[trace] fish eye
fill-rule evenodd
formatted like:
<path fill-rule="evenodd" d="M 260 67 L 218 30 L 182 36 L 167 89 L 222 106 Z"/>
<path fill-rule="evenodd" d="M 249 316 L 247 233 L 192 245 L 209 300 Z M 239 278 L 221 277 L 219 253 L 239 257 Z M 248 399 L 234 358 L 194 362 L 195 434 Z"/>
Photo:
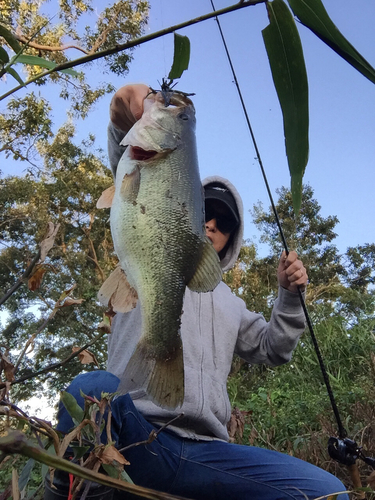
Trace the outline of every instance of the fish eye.
<path fill-rule="evenodd" d="M 187 114 L 185 113 L 181 113 L 177 116 L 181 119 L 186 121 L 190 119 L 189 118 Z"/>

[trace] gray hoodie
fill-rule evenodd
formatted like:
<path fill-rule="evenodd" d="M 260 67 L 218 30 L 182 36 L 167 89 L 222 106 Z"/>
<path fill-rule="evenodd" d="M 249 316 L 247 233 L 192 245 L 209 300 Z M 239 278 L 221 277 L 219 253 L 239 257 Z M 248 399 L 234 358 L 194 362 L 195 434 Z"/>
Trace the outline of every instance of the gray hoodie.
<path fill-rule="evenodd" d="M 135 391 L 130 394 L 137 408 L 147 420 L 159 427 L 181 413 L 185 415 L 167 428 L 183 437 L 194 439 L 210 440 L 217 439 L 228 440 L 227 423 L 232 413 L 227 391 L 227 380 L 231 367 L 233 353 L 237 354 L 249 363 L 259 364 L 278 365 L 288 362 L 305 326 L 303 313 L 298 295 L 280 287 L 278 297 L 275 302 L 270 322 L 266 322 L 262 315 L 247 310 L 244 301 L 233 294 L 227 285 L 221 282 L 214 291 L 205 293 L 193 292 L 186 287 L 181 322 L 185 376 L 185 398 L 182 407 L 175 410 L 166 410 L 152 403 L 143 390 Z M 130 313 L 115 315 L 108 345 L 108 371 L 121 378 L 141 335 L 141 317 L 139 303 Z M 241 223 L 236 235 L 221 262 L 224 272 L 235 264 L 242 244 L 243 230 L 243 208 L 241 199 L 237 191 L 229 181 L 217 176 L 204 179 L 203 185 L 213 182 L 220 182 L 228 188 L 236 200 Z M 122 152 L 118 145 L 124 134 L 110 125 L 109 130 L 109 153 L 114 175 L 118 160 Z"/>

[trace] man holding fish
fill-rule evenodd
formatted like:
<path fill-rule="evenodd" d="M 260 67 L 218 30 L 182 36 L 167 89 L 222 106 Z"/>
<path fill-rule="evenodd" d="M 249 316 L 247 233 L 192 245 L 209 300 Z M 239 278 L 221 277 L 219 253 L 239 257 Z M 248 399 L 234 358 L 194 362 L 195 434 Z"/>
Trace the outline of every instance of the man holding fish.
<path fill-rule="evenodd" d="M 119 450 L 133 443 L 147 440 L 152 430 L 168 424 L 151 444 L 129 448 L 124 454 L 131 464 L 125 469 L 136 484 L 192 499 L 311 499 L 346 490 L 341 482 L 325 471 L 291 456 L 265 449 L 228 443 L 227 425 L 231 411 L 226 385 L 234 352 L 251 364 L 280 365 L 289 361 L 305 326 L 297 288 L 305 289 L 307 282 L 306 270 L 294 251 L 281 256 L 278 268 L 279 291 L 269 323 L 260 315 L 247 310 L 244 302 L 233 294 L 221 280 L 221 273 L 234 265 L 242 245 L 243 229 L 243 206 L 238 192 L 228 180 L 215 176 L 205 179 L 200 185 L 195 145 L 195 114 L 192 102 L 182 92 L 169 95 L 171 105 L 166 105 L 163 94 L 153 94 L 145 84 L 123 86 L 112 99 L 108 132 L 109 156 L 116 186 L 103 194 L 97 206 L 111 207 L 111 230 L 120 265 L 99 291 L 100 302 L 111 305 L 117 311 L 109 338 L 108 372 L 96 371 L 77 376 L 68 390 L 81 402 L 80 389 L 86 394 L 100 397 L 101 392 L 120 392 L 112 404 L 112 436 Z M 66 431 L 73 425 L 63 407 L 60 411 L 58 429 Z M 347 494 L 338 497 L 347 500 Z"/>

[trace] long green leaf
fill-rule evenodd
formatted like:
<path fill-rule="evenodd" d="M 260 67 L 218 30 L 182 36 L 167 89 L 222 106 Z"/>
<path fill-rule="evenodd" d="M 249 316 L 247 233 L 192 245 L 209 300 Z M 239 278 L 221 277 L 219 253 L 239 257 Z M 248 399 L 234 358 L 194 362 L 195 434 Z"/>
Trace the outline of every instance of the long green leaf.
<path fill-rule="evenodd" d="M 300 208 L 302 193 L 302 181 L 308 158 L 309 145 L 308 138 L 309 119 L 308 102 L 308 83 L 301 42 L 292 14 L 286 4 L 281 0 L 276 0 L 267 3 L 270 24 L 262 32 L 265 45 L 270 64 L 273 79 L 283 114 L 284 131 L 286 151 L 291 179 L 291 188 L 294 211 L 298 213 Z"/>
<path fill-rule="evenodd" d="M 351 44 L 341 33 L 330 18 L 321 0 L 288 0 L 289 4 L 293 11 L 300 21 L 344 59 L 372 82 L 375 83 L 375 70 Z"/>
<path fill-rule="evenodd" d="M 115 466 L 110 464 L 102 464 L 102 466 L 108 475 L 113 478 L 118 478 L 119 473 Z M 123 480 L 132 484 L 134 484 L 132 480 L 125 470 L 121 470 L 120 476 Z"/>
<path fill-rule="evenodd" d="M 33 468 L 35 464 L 35 460 L 31 458 L 26 462 L 26 463 L 24 467 L 23 468 L 18 481 L 18 486 L 20 491 L 22 491 L 26 486 L 30 478 L 31 473 Z"/>
<path fill-rule="evenodd" d="M 24 86 L 24 83 L 22 79 L 16 71 L 12 68 L 8 67 L 6 71 L 12 76 L 20 83 L 20 85 Z"/>
<path fill-rule="evenodd" d="M 174 33 L 174 57 L 172 67 L 168 76 L 171 80 L 180 78 L 183 72 L 187 69 L 189 65 L 190 55 L 190 41 L 188 37 L 184 36 Z"/>
<path fill-rule="evenodd" d="M 84 413 L 83 409 L 79 406 L 75 398 L 69 393 L 65 391 L 61 391 L 61 400 L 72 419 L 75 425 L 77 425 L 82 421 L 84 417 Z"/>
<path fill-rule="evenodd" d="M 7 64 L 5 63 L 9 62 L 9 56 L 5 49 L 2 47 L 0 47 L 0 63 L 3 64 Z"/>
<path fill-rule="evenodd" d="M 43 67 L 48 69 L 52 69 L 57 65 L 53 62 L 37 56 L 35 56 L 20 54 L 15 61 L 17 63 L 21 63 L 25 64 L 38 66 Z"/>
<path fill-rule="evenodd" d="M 22 50 L 20 45 L 14 35 L 4 26 L 0 24 L 0 36 L 4 38 L 11 48 L 17 53 L 21 51 Z"/>
<path fill-rule="evenodd" d="M 15 61 L 16 63 L 20 63 L 37 66 L 43 67 L 49 69 L 53 69 L 58 65 L 52 61 L 47 60 L 43 58 L 36 56 L 26 55 L 22 54 L 17 57 Z M 66 69 L 61 71 L 68 74 L 72 76 L 78 76 L 77 72 L 71 69 Z"/>

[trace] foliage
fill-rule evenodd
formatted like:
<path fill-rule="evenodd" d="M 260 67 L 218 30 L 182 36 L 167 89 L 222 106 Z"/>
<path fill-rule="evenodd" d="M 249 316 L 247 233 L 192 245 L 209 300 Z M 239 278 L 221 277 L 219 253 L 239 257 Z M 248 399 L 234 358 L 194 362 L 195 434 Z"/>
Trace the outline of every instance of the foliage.
<path fill-rule="evenodd" d="M 17 368 L 16 378 L 29 376 L 51 364 L 63 361 L 71 354 L 72 347 L 85 345 L 95 338 L 102 313 L 96 301 L 97 290 L 116 262 L 112 250 L 107 211 L 98 212 L 95 205 L 102 191 L 112 182 L 100 151 L 95 151 L 95 137 L 91 134 L 79 144 L 75 140 L 76 129 L 74 118 L 85 118 L 96 101 L 106 93 L 113 91 L 113 86 L 90 77 L 92 66 L 86 65 L 76 79 L 60 73 L 37 81 L 39 88 L 47 87 L 48 91 L 23 93 L 9 100 L 0 116 L 0 150 L 5 158 L 25 162 L 29 167 L 24 177 L 8 177 L 1 180 L 0 200 L 2 208 L 0 230 L 2 249 L 0 255 L 0 290 L 2 295 L 17 282 L 38 252 L 48 223 L 60 224 L 54 247 L 46 259 L 35 267 L 29 287 L 21 286 L 5 305 L 10 318 L 1 331 L 3 353 Z M 4 36 L 0 41 L 10 57 L 21 48 L 22 57 L 38 56 L 57 64 L 67 61 L 69 52 L 93 53 L 140 36 L 144 29 L 148 14 L 148 2 L 141 0 L 119 0 L 98 14 L 91 0 L 62 1 L 58 3 L 7 0 L 0 5 L 0 25 L 7 28 L 0 31 Z M 27 399 L 41 390 L 54 394 L 81 370 L 82 366 L 76 361 L 53 372 L 14 386 L 14 400 Z M 125 74 L 132 57 L 131 51 L 106 57 L 97 64 L 104 73 Z M 59 96 L 67 105 L 68 121 L 57 128 L 51 113 Z M 101 366 L 106 360 L 105 338 L 97 343 L 94 355 Z M 59 304 L 59 299 L 74 285 L 74 295 L 80 300 Z M 41 70 L 36 65 L 25 65 L 23 69 L 29 79 Z M 28 350 L 24 353 L 21 347 L 26 345 Z M 43 387 L 43 381 L 48 379 L 48 384 Z"/>
<path fill-rule="evenodd" d="M 107 211 L 98 211 L 95 206 L 100 194 L 111 182 L 111 178 L 100 159 L 91 152 L 93 144 L 89 141 L 78 146 L 71 143 L 75 128 L 70 124 L 62 127 L 52 142 L 43 144 L 43 155 L 45 159 L 45 171 L 35 175 L 31 173 L 22 178 L 9 177 L 1 181 L 0 199 L 2 207 L 0 233 L 4 248 L 1 253 L 0 265 L 1 273 L 0 289 L 3 293 L 10 288 L 29 261 L 37 252 L 48 222 L 60 225 L 54 247 L 45 261 L 46 269 L 41 286 L 33 292 L 24 286 L 6 302 L 6 308 L 11 315 L 13 323 L 18 320 L 18 328 L 2 330 L 3 342 L 13 352 L 38 330 L 40 323 L 40 313 L 43 317 L 50 312 L 63 291 L 76 284 L 75 296 L 85 301 L 81 304 L 60 309 L 46 330 L 40 333 L 33 343 L 33 352 L 23 360 L 18 376 L 22 376 L 32 369 L 39 370 L 52 362 L 65 359 L 74 345 L 82 346 L 93 337 L 101 315 L 95 297 L 100 286 L 115 263 L 109 229 Z M 41 378 L 15 389 L 18 397 L 29 397 L 31 392 L 41 388 Z M 59 376 L 49 374 L 48 379 L 49 387 L 54 387 L 54 392 L 67 382 L 61 372 Z M 60 370 L 71 377 L 79 372 L 80 366 L 76 364 Z M 105 360 L 104 343 L 100 343 L 95 354 L 101 365 Z"/>
<path fill-rule="evenodd" d="M 283 115 L 286 152 L 287 156 L 291 180 L 292 203 L 296 214 L 298 214 L 301 203 L 303 177 L 308 159 L 309 144 L 308 137 L 309 116 L 308 105 L 308 86 L 301 41 L 292 15 L 283 0 L 275 0 L 266 3 L 270 23 L 262 32 L 272 73 L 273 80 L 277 91 Z M 375 84 L 375 70 L 346 39 L 332 21 L 320 0 L 288 0 L 289 5 L 297 19 L 308 28 L 334 51 L 371 81 Z"/>
<path fill-rule="evenodd" d="M 328 437 L 337 433 L 337 427 L 333 413 L 312 342 L 306 333 L 294 353 L 292 363 L 276 368 L 253 366 L 244 366 L 240 372 L 230 378 L 228 387 L 233 405 L 250 414 L 244 429 L 243 442 L 258 446 L 267 447 L 291 454 L 314 463 L 338 475 L 348 484 L 345 468 L 340 469 L 333 461 L 327 462 L 327 443 Z M 360 446 L 364 446 L 365 454 L 374 457 L 375 451 L 373 443 L 375 428 L 373 424 L 375 412 L 374 402 L 375 352 L 374 333 L 375 319 L 361 321 L 350 329 L 346 328 L 344 317 L 334 316 L 316 324 L 316 334 L 320 346 L 343 423 L 350 437 L 356 440 Z M 362 466 L 363 473 L 370 471 Z"/>
<path fill-rule="evenodd" d="M 74 497 L 82 488 L 86 495 L 92 481 L 125 491 L 129 491 L 144 498 L 162 498 L 156 491 L 134 485 L 123 466 L 130 464 L 121 452 L 115 448 L 112 438 L 110 426 L 105 425 L 104 414 L 111 421 L 111 401 L 114 394 L 102 393 L 100 399 L 82 394 L 84 406 L 83 410 L 72 395 L 62 392 L 62 401 L 74 422 L 74 428 L 64 435 L 52 428 L 50 424 L 42 420 L 28 417 L 13 404 L 1 405 L 0 414 L 8 414 L 7 422 L 0 430 L 0 467 L 2 471 L 0 485 L 4 488 L 3 497 L 21 498 L 17 491 L 21 492 L 22 497 L 39 494 L 44 484 L 41 479 L 47 476 L 51 482 L 57 479 L 57 484 L 67 489 Z M 155 439 L 155 435 L 152 431 L 145 445 Z M 21 453 L 20 460 L 10 458 L 17 453 Z M 68 474 L 74 474 L 75 479 L 71 485 Z M 44 464 L 41 471 L 39 463 Z M 38 484 L 33 484 L 35 480 L 39 480 Z M 31 491 L 34 485 L 37 491 Z M 88 480 L 82 485 L 83 479 Z M 134 443 L 134 447 L 141 443 Z M 29 457 L 26 462 L 24 457 Z M 17 472 L 16 466 L 21 472 Z"/>
<path fill-rule="evenodd" d="M 38 2 L 27 0 L 8 0 L 0 4 L 0 25 L 4 26 L 12 35 L 17 45 L 10 47 L 9 39 L 3 39 L 0 35 L 0 41 L 5 40 L 4 49 L 10 54 L 20 46 L 23 56 L 34 56 L 41 57 L 52 63 L 58 64 L 68 61 L 67 52 L 73 50 L 77 53 L 94 53 L 114 45 L 123 43 L 141 35 L 144 29 L 148 14 L 148 2 L 143 0 L 121 0 L 106 8 L 98 15 L 94 9 L 92 0 L 72 1 L 61 1 L 59 7 L 56 2 L 52 5 L 45 0 Z M 30 93 L 10 100 L 1 116 L 1 151 L 8 157 L 30 161 L 39 154 L 38 147 L 40 140 L 50 138 L 54 132 L 52 127 L 51 104 L 43 97 Z M 64 74 L 52 73 L 49 78 L 39 79 L 36 83 L 40 88 L 49 83 L 55 84 L 55 94 L 69 105 L 67 116 L 85 118 L 96 102 L 104 95 L 114 91 L 113 85 L 101 82 L 97 77 L 89 78 L 93 68 L 92 64 L 87 64 L 82 67 L 77 79 Z M 95 65 L 100 67 L 101 73 L 126 74 L 133 55 L 129 50 L 102 59 Z M 37 65 L 24 64 L 23 69 L 29 79 L 41 71 Z M 88 23 L 83 36 L 79 28 L 84 23 Z M 48 96 L 54 96 L 53 89 L 49 87 Z"/>
<path fill-rule="evenodd" d="M 97 15 L 91 0 L 73 1 L 74 2 L 61 1 L 60 5 L 48 6 L 45 0 L 37 3 L 30 0 L 17 1 L 9 0 L 2 3 L 0 11 L 0 23 L 3 27 L 3 36 L 8 45 L 4 47 L 12 48 L 15 53 L 16 58 L 11 60 L 15 64 L 25 62 L 28 79 L 40 73 L 37 58 L 33 61 L 29 56 L 42 58 L 43 62 L 40 66 L 47 67 L 46 60 L 54 64 L 60 64 L 68 60 L 65 53 L 68 49 L 75 49 L 88 55 L 128 41 L 138 36 L 142 33 L 148 14 L 148 2 L 143 0 L 120 0 Z M 117 74 L 121 74 L 127 71 L 131 56 L 128 51 L 107 56 L 103 62 L 106 70 Z M 94 95 L 98 92 L 111 91 L 111 87 L 99 86 L 93 92 L 85 81 L 82 73 L 79 86 L 73 85 L 70 91 L 76 89 L 91 94 L 86 99 L 95 101 Z M 62 74 L 53 73 L 50 80 L 61 83 L 68 80 Z M 59 21 L 52 26 L 51 21 L 56 16 L 56 12 L 51 12 L 53 7 L 58 11 Z M 78 33 L 78 27 L 83 23 L 87 23 L 84 34 Z M 29 57 L 28 61 L 19 59 L 20 49 L 24 55 Z M 66 96 L 67 88 L 66 84 L 60 96 Z M 45 78 L 37 81 L 38 86 L 45 83 Z M 76 100 L 76 107 L 80 101 Z M 31 65 L 26 63 L 32 61 Z"/>
<path fill-rule="evenodd" d="M 314 329 L 344 426 L 351 437 L 364 447 L 366 456 L 374 456 L 374 414 L 375 340 L 374 243 L 348 248 L 344 255 L 340 255 L 334 243 L 337 216 L 322 217 L 319 204 L 314 198 L 312 188 L 304 185 L 301 210 L 298 217 L 293 213 L 290 190 L 280 188 L 277 209 L 288 244 L 300 254 L 311 278 L 306 298 L 309 311 L 313 319 Z M 239 435 L 239 442 L 265 447 L 292 454 L 331 471 L 340 477 L 350 487 L 350 481 L 345 468 L 332 461 L 327 461 L 327 438 L 337 434 L 337 427 L 314 347 L 307 331 L 295 351 L 291 362 L 281 367 L 250 366 L 236 359 L 227 385 L 232 404 L 243 421 Z M 267 213 L 259 203 L 252 211 L 254 222 L 262 232 L 261 241 L 270 244 L 270 255 L 259 259 L 254 243 L 243 246 L 236 267 L 226 275 L 226 281 L 233 291 L 245 301 L 248 308 L 259 311 L 269 318 L 273 301 L 277 293 L 276 270 L 282 248 L 279 240 L 278 229 L 270 208 Z M 361 474 L 369 474 L 369 469 L 362 465 Z"/>
<path fill-rule="evenodd" d="M 348 248 L 344 255 L 340 255 L 333 241 L 336 236 L 335 229 L 338 220 L 336 216 L 323 217 L 320 212 L 321 208 L 314 196 L 313 190 L 309 185 L 303 186 L 301 210 L 297 217 L 293 211 L 291 191 L 283 187 L 277 191 L 279 197 L 276 206 L 280 221 L 289 249 L 295 250 L 302 259 L 307 270 L 310 284 L 307 291 L 306 301 L 312 312 L 322 317 L 323 311 L 326 316 L 336 313 L 344 315 L 348 322 L 353 321 L 358 317 L 366 317 L 374 313 L 375 299 L 373 286 L 375 262 L 374 245 L 370 244 Z M 243 298 L 250 309 L 260 311 L 268 318 L 273 301 L 277 293 L 276 273 L 279 257 L 283 249 L 278 227 L 271 208 L 266 212 L 260 202 L 253 207 L 252 214 L 254 223 L 262 234 L 260 241 L 270 245 L 270 255 L 261 259 L 256 258 L 256 250 L 253 244 L 242 249 L 237 265 L 227 276 L 227 282 L 233 286 L 235 293 Z"/>
<path fill-rule="evenodd" d="M 281 0 L 275 0 L 271 2 L 266 2 L 270 23 L 262 32 L 263 37 L 272 73 L 274 83 L 282 110 L 283 118 L 286 151 L 291 179 L 291 188 L 294 211 L 297 215 L 301 207 L 302 181 L 305 169 L 308 161 L 309 145 L 308 133 L 309 127 L 308 92 L 307 76 L 302 47 L 297 28 L 292 15 L 286 4 Z"/>

